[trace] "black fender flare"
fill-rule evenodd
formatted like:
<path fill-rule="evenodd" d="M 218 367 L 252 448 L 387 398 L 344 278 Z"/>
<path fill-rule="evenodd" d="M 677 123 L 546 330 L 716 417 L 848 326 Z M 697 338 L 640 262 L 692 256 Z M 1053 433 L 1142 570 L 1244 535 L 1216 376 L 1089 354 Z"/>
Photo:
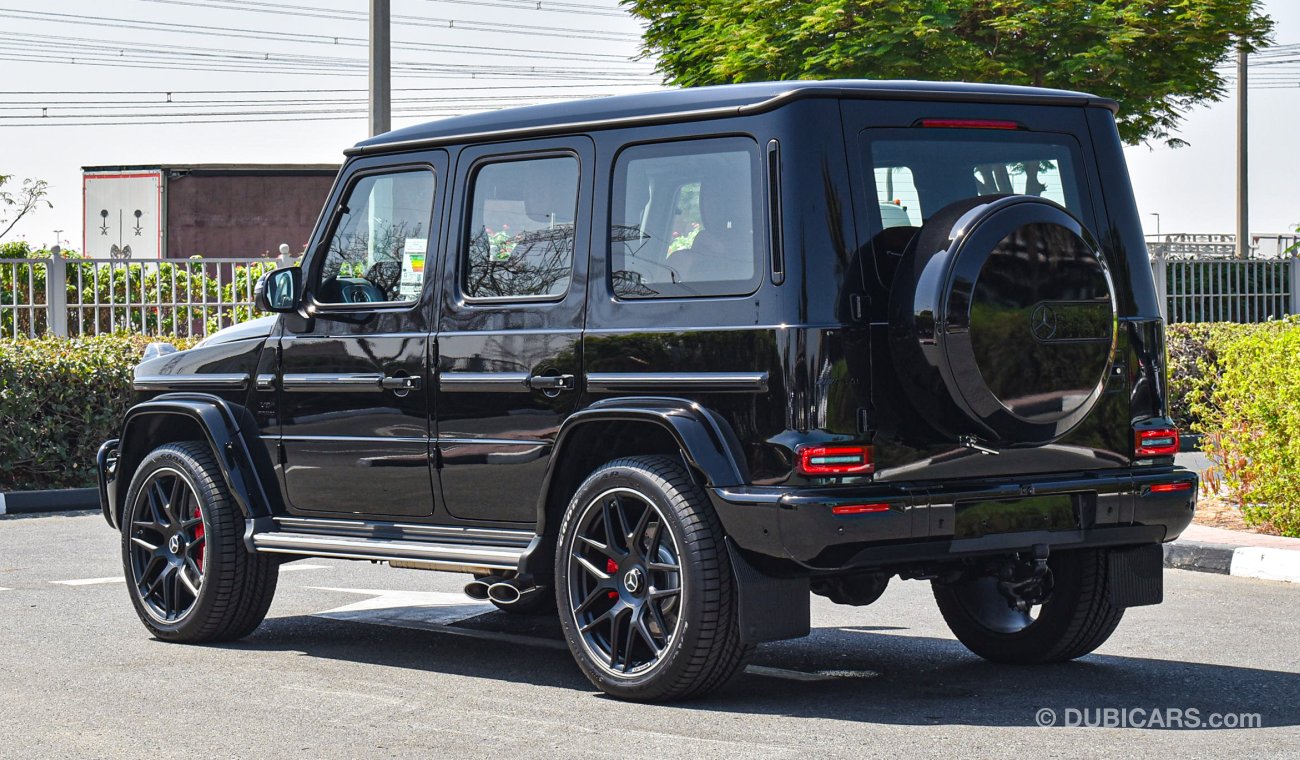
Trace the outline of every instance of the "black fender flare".
<path fill-rule="evenodd" d="M 706 485 L 716 487 L 741 485 L 748 482 L 749 474 L 739 440 L 729 424 L 719 415 L 696 402 L 677 397 L 622 397 L 600 400 L 569 416 L 558 431 L 538 499 L 536 535 L 520 561 L 520 573 L 527 574 L 543 570 L 550 562 L 541 550 L 547 534 L 548 508 L 557 467 L 575 430 L 587 425 L 620 421 L 647 422 L 661 427 L 675 440 L 690 467 L 701 473 Z"/>
<path fill-rule="evenodd" d="M 214 455 L 223 478 L 241 512 L 249 519 L 271 516 L 276 509 L 249 444 L 248 434 L 254 421 L 246 408 L 233 406 L 218 396 L 200 393 L 174 393 L 159 396 L 131 407 L 124 416 L 117 451 L 117 463 L 113 486 L 114 516 L 120 516 L 130 479 L 139 463 L 157 444 L 141 433 L 148 422 L 155 421 L 161 416 L 181 416 L 197 424 L 202 431 Z M 127 483 L 119 482 L 125 475 Z"/>

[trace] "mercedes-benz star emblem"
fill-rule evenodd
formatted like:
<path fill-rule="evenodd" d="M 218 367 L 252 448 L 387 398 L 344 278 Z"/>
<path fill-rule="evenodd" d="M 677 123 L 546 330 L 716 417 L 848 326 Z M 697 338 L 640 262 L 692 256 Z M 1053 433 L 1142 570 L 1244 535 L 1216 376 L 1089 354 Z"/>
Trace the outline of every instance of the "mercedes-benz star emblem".
<path fill-rule="evenodd" d="M 1055 336 L 1057 329 L 1057 318 L 1053 309 L 1045 304 L 1038 304 L 1031 314 L 1031 333 L 1039 340 L 1049 340 Z"/>
<path fill-rule="evenodd" d="M 638 592 L 641 585 L 641 574 L 639 569 L 634 568 L 625 573 L 623 579 L 624 585 L 628 592 L 633 593 Z"/>
<path fill-rule="evenodd" d="M 179 534 L 175 534 L 169 539 L 168 548 L 169 552 L 173 554 L 179 554 L 181 547 L 181 539 Z"/>

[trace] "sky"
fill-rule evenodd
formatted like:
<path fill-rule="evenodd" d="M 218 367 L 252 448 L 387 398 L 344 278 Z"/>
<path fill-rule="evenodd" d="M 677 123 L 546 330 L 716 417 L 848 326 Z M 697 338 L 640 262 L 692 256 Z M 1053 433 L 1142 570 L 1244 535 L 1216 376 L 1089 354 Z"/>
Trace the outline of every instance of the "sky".
<path fill-rule="evenodd" d="M 25 239 L 35 245 L 81 246 L 81 166 L 216 163 L 338 163 L 343 149 L 366 137 L 366 1 L 345 0 L 0 0 L 0 174 L 16 175 L 7 189 L 28 176 L 48 180 L 53 209 L 44 208 L 20 222 L 4 240 Z M 661 84 L 650 60 L 638 60 L 641 25 L 609 0 L 393 0 L 394 128 L 457 113 L 556 100 L 655 89 Z M 1235 94 L 1189 113 L 1178 135 L 1191 146 L 1175 150 L 1160 144 L 1128 147 L 1126 154 L 1146 232 L 1231 233 L 1235 228 Z M 1284 68 L 1251 65 L 1260 75 L 1250 91 L 1251 230 L 1262 234 L 1286 232 L 1300 224 L 1300 152 L 1295 147 L 1300 108 L 1300 75 L 1278 75 Z M 1277 21 L 1276 43 L 1300 44 L 1300 1 L 1266 0 L 1263 8 Z"/>

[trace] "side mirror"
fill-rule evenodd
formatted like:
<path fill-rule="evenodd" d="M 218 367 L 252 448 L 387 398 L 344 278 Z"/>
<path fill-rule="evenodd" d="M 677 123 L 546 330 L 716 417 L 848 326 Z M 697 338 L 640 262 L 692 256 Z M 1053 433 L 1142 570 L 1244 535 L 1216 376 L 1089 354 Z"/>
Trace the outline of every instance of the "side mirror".
<path fill-rule="evenodd" d="M 292 266 L 266 272 L 259 280 L 254 289 L 254 306 L 261 311 L 277 313 L 291 313 L 297 310 L 302 295 L 302 271 L 300 267 Z"/>

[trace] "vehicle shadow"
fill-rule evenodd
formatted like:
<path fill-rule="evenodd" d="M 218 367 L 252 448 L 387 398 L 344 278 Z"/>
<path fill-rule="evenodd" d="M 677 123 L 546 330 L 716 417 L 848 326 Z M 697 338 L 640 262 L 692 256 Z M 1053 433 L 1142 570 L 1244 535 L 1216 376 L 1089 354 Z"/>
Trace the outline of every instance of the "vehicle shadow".
<path fill-rule="evenodd" d="M 1007 666 L 984 662 L 954 640 L 883 632 L 894 627 L 818 627 L 808 638 L 760 646 L 754 666 L 724 690 L 705 699 L 674 705 L 675 709 L 813 718 L 902 725 L 1036 726 L 1045 707 L 1057 723 L 1106 720 L 1099 709 L 1139 710 L 1140 726 L 1117 725 L 1142 730 L 1190 728 L 1190 720 L 1207 721 L 1211 714 L 1257 714 L 1260 727 L 1300 726 L 1300 673 L 1224 665 L 1102 654 L 1072 662 L 1040 666 Z M 251 637 L 227 647 L 244 650 L 293 651 L 312 657 L 579 690 L 599 696 L 574 665 L 554 619 L 490 613 L 454 626 L 432 626 L 427 630 L 300 616 L 268 619 Z M 1182 711 L 1184 725 L 1147 725 L 1151 711 Z"/>

